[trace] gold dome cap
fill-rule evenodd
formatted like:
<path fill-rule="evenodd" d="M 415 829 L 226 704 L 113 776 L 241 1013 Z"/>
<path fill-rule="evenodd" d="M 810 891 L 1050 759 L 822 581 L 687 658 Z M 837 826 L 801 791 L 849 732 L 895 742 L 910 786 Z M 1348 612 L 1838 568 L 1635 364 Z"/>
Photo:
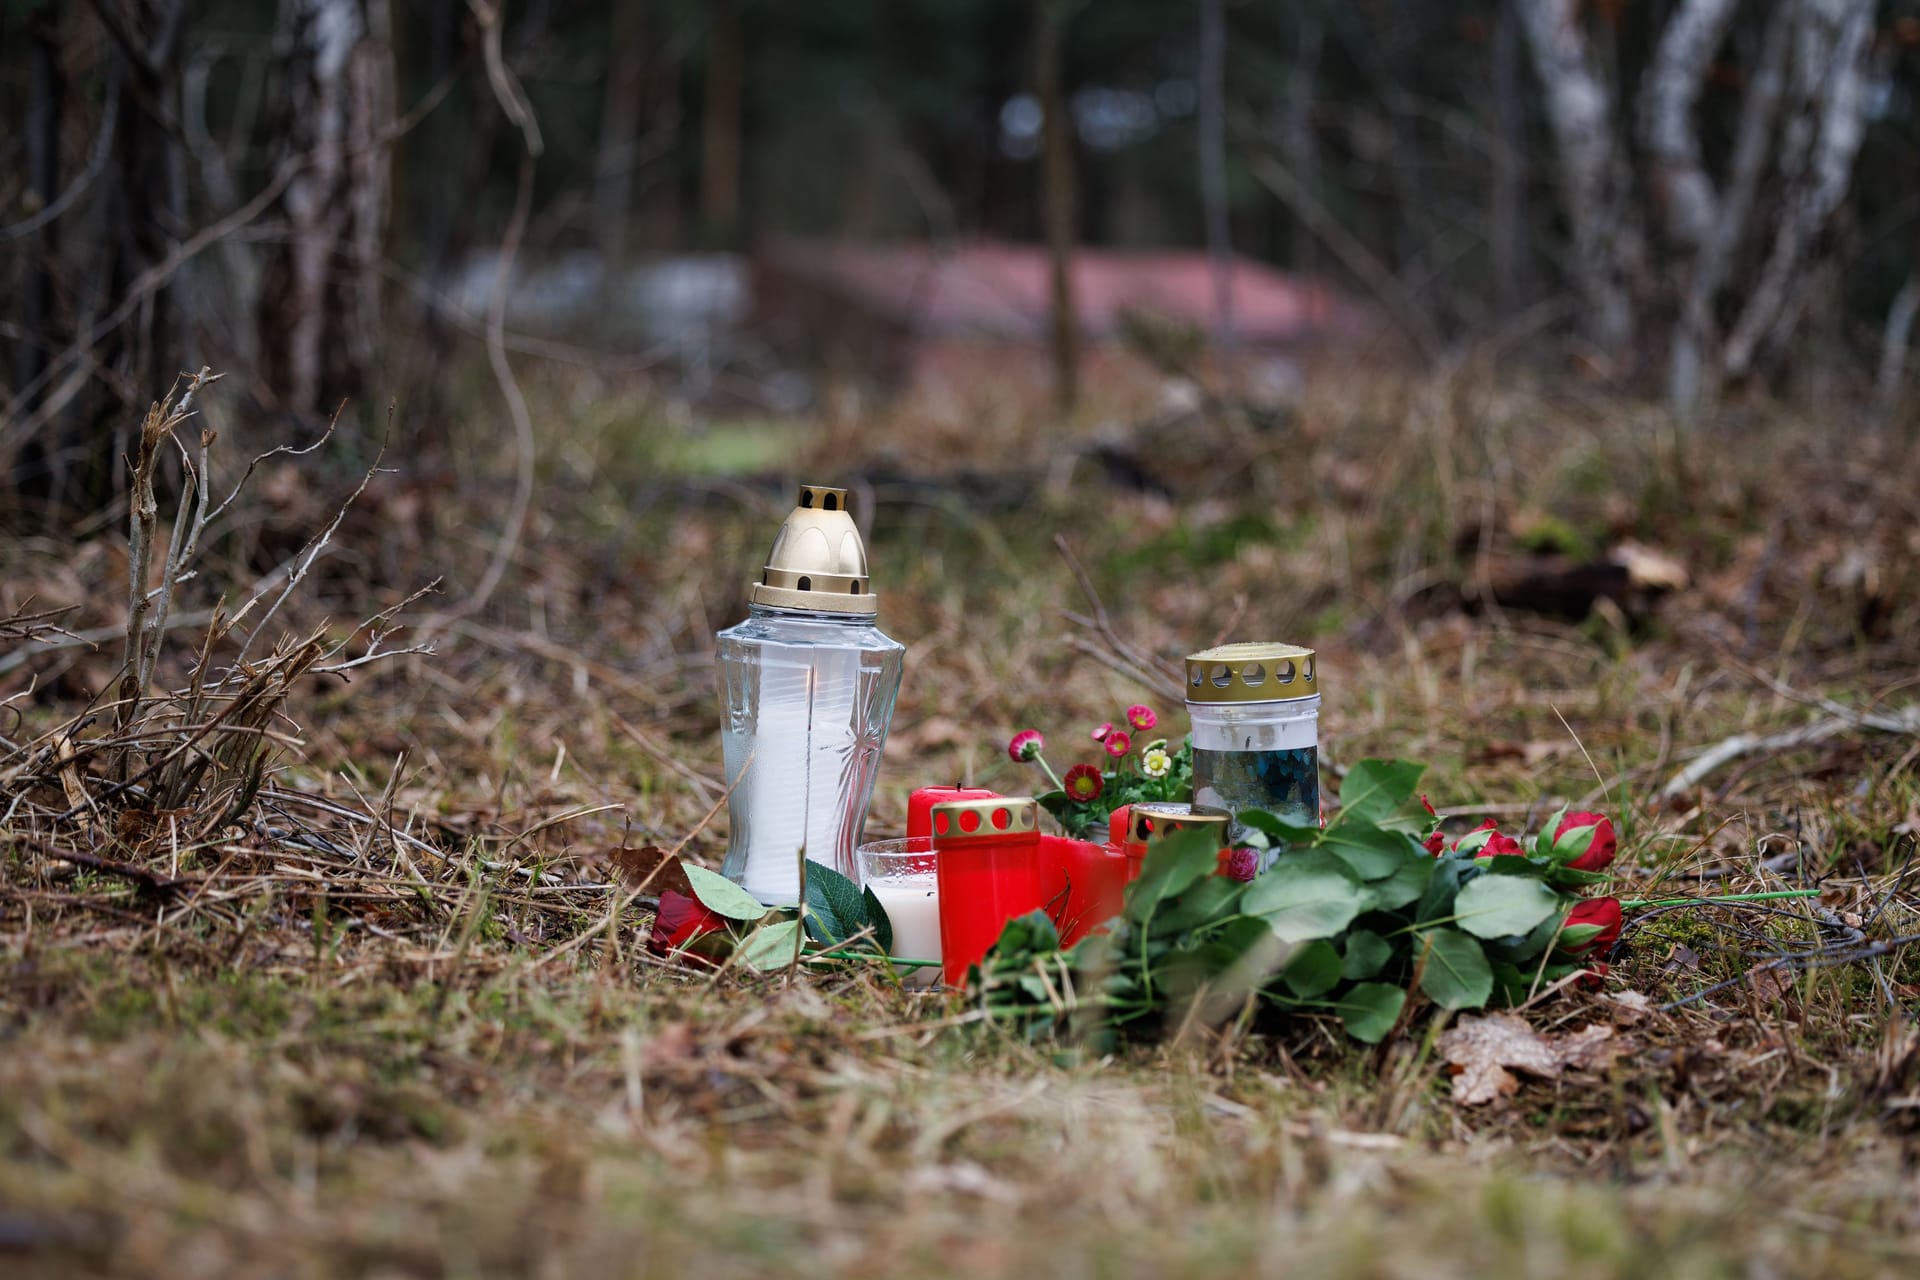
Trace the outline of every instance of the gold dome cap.
<path fill-rule="evenodd" d="M 1226 645 L 1191 654 L 1186 659 L 1186 701 L 1208 704 L 1283 701 L 1308 698 L 1319 694 L 1314 650 L 1276 642 L 1247 642 Z"/>
<path fill-rule="evenodd" d="M 877 597 L 871 590 L 864 544 L 848 509 L 846 489 L 803 484 L 795 507 L 782 525 L 769 552 L 760 579 L 750 587 L 749 603 L 780 609 L 853 614 L 877 614 Z"/>

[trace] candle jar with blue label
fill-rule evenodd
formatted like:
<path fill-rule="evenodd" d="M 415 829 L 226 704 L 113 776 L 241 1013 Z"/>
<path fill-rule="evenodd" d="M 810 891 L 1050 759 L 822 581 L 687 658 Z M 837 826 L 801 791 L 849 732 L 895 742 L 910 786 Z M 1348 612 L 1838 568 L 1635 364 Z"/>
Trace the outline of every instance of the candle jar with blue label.
<path fill-rule="evenodd" d="M 1317 729 L 1320 700 L 1314 650 L 1278 642 L 1229 644 L 1192 654 L 1186 660 L 1186 699 L 1192 727 L 1194 792 L 1192 806 L 1234 814 L 1257 808 L 1295 824 L 1317 824 L 1320 814 L 1317 748 Z"/>

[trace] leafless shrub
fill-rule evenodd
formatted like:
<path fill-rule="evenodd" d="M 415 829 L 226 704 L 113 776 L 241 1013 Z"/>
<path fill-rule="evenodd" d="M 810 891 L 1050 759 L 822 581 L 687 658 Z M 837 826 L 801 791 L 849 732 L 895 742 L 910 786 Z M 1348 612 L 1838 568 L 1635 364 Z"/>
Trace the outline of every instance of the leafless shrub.
<path fill-rule="evenodd" d="M 314 565 L 373 470 L 297 554 L 254 584 L 236 609 L 219 600 L 202 635 L 186 659 L 186 683 L 176 689 L 158 681 L 181 587 L 194 580 L 206 531 L 233 503 L 261 461 L 277 453 L 310 453 L 328 438 L 298 450 L 283 447 L 253 459 L 232 491 L 216 503 L 209 480 L 216 433 L 202 429 L 190 445 L 179 438 L 193 416 L 193 398 L 217 378 L 204 368 L 150 407 L 142 424 L 129 482 L 128 601 L 123 660 L 111 703 L 90 706 L 20 743 L 0 738 L 0 828 L 60 841 L 57 857 L 81 852 L 64 846 L 75 839 L 105 850 L 131 844 L 161 816 L 180 844 L 214 840 L 248 813 L 279 753 L 298 742 L 288 707 L 303 677 L 345 673 L 398 654 L 432 652 L 426 647 L 384 648 L 396 614 L 425 591 L 363 622 L 342 639 L 326 626 L 274 638 L 265 658 L 248 655 Z M 0 624 L 0 634 L 29 642 L 4 659 L 10 666 L 31 660 L 35 652 L 84 641 L 51 625 L 52 614 L 17 613 Z M 180 487 L 163 553 L 160 526 L 162 461 L 170 446 L 179 451 Z M 73 859 L 107 871 L 133 870 L 96 854 Z M 153 561 L 162 556 L 156 582 Z"/>

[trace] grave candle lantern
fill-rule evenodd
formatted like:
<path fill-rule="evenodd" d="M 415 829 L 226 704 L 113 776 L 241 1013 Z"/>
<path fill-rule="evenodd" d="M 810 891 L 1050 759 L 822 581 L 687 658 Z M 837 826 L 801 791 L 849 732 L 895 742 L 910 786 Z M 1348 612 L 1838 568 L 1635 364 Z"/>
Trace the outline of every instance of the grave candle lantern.
<path fill-rule="evenodd" d="M 759 578 L 749 590 L 749 617 L 716 638 L 723 696 L 723 752 L 729 788 L 730 840 L 722 871 L 765 904 L 791 904 L 798 900 L 800 853 L 855 879 L 854 850 L 860 839 L 903 670 L 904 646 L 879 631 L 864 547 L 841 489 L 807 484 L 775 539 Z"/>
<path fill-rule="evenodd" d="M 936 805 L 956 800 L 989 799 L 998 794 L 990 789 L 955 786 L 919 787 L 909 794 L 906 836 L 910 838 L 932 836 L 932 809 Z"/>
<path fill-rule="evenodd" d="M 1030 796 L 949 801 L 933 807 L 931 815 L 938 895 L 941 954 L 946 983 L 963 985 L 968 969 L 979 962 L 998 938 L 1009 920 L 1045 906 L 1040 860 L 1039 806 Z"/>
<path fill-rule="evenodd" d="M 1137 878 L 1146 855 L 1153 845 L 1181 832 L 1198 829 L 1212 832 L 1219 846 L 1218 870 L 1224 871 L 1230 856 L 1228 841 L 1229 815 L 1223 811 L 1200 810 L 1185 803 L 1159 802 L 1142 802 L 1130 806 L 1127 833 L 1123 849 L 1130 863 L 1128 881 Z"/>
<path fill-rule="evenodd" d="M 1309 825 L 1319 820 L 1317 726 L 1320 698 L 1312 649 L 1265 642 L 1232 644 L 1192 654 L 1186 660 L 1187 705 L 1192 723 L 1194 807 L 1235 813 L 1258 808 L 1290 822 Z"/>

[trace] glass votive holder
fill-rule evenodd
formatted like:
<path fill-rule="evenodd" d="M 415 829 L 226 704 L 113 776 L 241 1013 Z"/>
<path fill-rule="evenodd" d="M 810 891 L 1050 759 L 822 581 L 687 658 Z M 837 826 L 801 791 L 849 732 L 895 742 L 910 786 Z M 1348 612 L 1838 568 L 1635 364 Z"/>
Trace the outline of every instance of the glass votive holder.
<path fill-rule="evenodd" d="M 891 956 L 901 960 L 935 962 L 941 961 L 939 889 L 933 840 L 926 835 L 864 843 L 855 850 L 855 863 L 861 883 L 872 892 L 886 913 L 892 930 Z M 940 971 L 936 962 L 902 967 L 904 984 L 915 987 L 934 986 Z"/>
<path fill-rule="evenodd" d="M 1031 797 L 997 797 L 989 799 L 953 801 L 934 806 L 931 813 L 939 908 L 941 951 L 945 980 L 951 985 L 963 985 L 969 968 L 979 962 L 998 939 L 1008 921 L 1046 906 L 1041 870 L 1038 804 Z"/>

